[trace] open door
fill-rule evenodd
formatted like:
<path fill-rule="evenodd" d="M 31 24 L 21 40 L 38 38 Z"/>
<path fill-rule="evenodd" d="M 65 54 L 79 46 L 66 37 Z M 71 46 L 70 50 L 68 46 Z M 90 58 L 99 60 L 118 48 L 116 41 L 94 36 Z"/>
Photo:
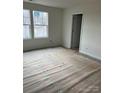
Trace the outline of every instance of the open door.
<path fill-rule="evenodd" d="M 82 20 L 82 14 L 75 14 L 74 16 L 73 14 L 72 28 L 72 33 L 71 44 L 71 48 L 74 49 L 79 49 L 80 39 L 81 28 Z"/>

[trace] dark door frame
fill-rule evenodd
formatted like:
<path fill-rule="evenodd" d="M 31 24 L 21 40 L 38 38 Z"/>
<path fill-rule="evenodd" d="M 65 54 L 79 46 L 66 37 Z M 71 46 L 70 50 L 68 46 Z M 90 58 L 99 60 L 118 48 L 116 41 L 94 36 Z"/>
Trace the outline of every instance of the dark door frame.
<path fill-rule="evenodd" d="M 74 15 L 80 15 L 81 14 L 82 15 L 82 19 L 83 19 L 83 14 L 82 13 L 79 13 L 79 14 L 74 14 L 72 15 L 72 28 L 71 28 L 71 47 L 70 48 L 73 49 L 72 44 L 73 43 L 73 17 Z M 81 28 L 82 28 L 82 22 L 81 22 Z M 81 31 L 80 32 L 81 33 Z M 81 20 L 82 21 L 82 20 Z M 80 42 L 80 41 L 79 41 Z"/>

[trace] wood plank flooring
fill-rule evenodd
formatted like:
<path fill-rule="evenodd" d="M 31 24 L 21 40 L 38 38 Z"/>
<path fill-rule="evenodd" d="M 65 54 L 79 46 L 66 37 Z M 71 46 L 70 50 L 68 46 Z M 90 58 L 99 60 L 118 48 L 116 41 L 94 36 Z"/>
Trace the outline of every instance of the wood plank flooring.
<path fill-rule="evenodd" d="M 23 62 L 23 89 L 24 93 L 100 93 L 101 89 L 101 72 L 100 67 L 101 67 L 100 63 L 97 62 L 91 59 L 89 59 L 79 54 L 75 51 L 70 49 L 67 49 L 59 47 L 58 48 L 54 48 L 44 49 L 27 52 L 26 51 L 23 55 L 24 64 Z"/>

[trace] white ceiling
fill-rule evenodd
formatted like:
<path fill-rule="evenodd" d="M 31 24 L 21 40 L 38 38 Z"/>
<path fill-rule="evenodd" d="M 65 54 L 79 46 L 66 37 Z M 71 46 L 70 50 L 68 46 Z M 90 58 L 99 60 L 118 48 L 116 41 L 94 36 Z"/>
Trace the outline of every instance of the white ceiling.
<path fill-rule="evenodd" d="M 74 6 L 76 6 L 82 3 L 92 3 L 97 0 L 31 0 L 33 1 L 27 0 L 23 0 L 26 2 L 34 3 L 43 5 L 55 7 L 64 8 L 68 8 Z"/>

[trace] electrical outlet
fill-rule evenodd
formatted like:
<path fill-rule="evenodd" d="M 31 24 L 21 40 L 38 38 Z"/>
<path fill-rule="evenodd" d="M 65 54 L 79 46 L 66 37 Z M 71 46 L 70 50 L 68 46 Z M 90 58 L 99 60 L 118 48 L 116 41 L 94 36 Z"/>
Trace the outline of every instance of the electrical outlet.
<path fill-rule="evenodd" d="M 48 41 L 53 42 L 51 39 Z"/>

